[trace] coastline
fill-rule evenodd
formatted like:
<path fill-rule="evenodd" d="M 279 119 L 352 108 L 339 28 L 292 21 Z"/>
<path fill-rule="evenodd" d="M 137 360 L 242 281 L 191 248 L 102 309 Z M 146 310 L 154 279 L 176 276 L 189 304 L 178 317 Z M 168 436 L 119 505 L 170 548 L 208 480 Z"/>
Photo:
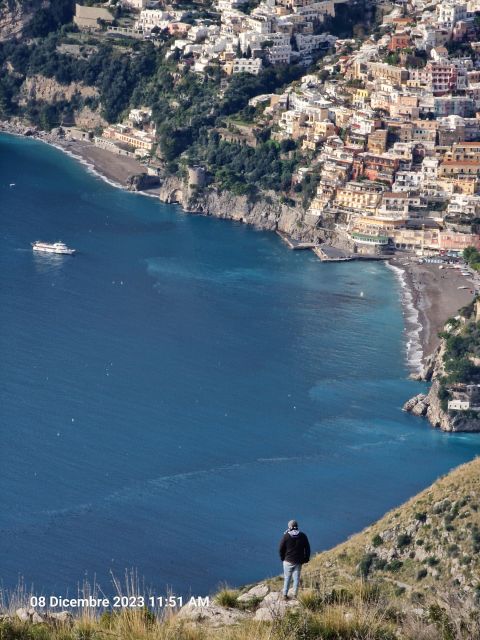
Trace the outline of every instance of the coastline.
<path fill-rule="evenodd" d="M 402 285 L 402 298 L 407 336 L 407 358 L 414 377 L 422 377 L 426 359 L 432 355 L 441 343 L 438 335 L 448 318 L 457 315 L 459 309 L 472 301 L 476 286 L 473 274 L 468 277 L 461 274 L 463 270 L 448 264 L 441 270 L 439 264 L 420 263 L 419 258 L 400 254 L 391 259 L 388 266 L 394 270 Z"/>
<path fill-rule="evenodd" d="M 92 173 L 112 186 L 126 190 L 128 178 L 133 175 L 145 172 L 145 166 L 138 160 L 129 157 L 117 155 L 96 146 L 92 143 L 85 141 L 70 140 L 51 133 L 34 130 L 26 126 L 0 121 L 0 133 L 8 134 L 25 138 L 31 138 L 52 146 L 73 158 L 82 164 Z M 143 195 L 157 195 L 154 189 L 150 189 Z"/>
<path fill-rule="evenodd" d="M 401 285 L 401 297 L 405 329 L 405 345 L 407 365 L 413 378 L 422 378 L 426 360 L 433 354 L 440 342 L 438 335 L 448 318 L 457 314 L 459 308 L 471 302 L 475 287 L 473 279 L 462 276 L 459 269 L 449 268 L 439 270 L 438 264 L 420 264 L 417 257 L 406 254 L 399 254 L 384 262 L 394 273 Z M 116 188 L 131 191 L 128 187 L 128 179 L 133 175 L 145 173 L 145 166 L 137 159 L 117 155 L 96 146 L 91 142 L 66 139 L 55 134 L 31 129 L 23 125 L 0 120 L 0 132 L 23 137 L 31 137 L 52 146 L 73 158 L 82 164 L 93 174 Z M 157 187 L 135 192 L 150 197 L 155 197 L 164 203 L 169 201 L 161 197 L 161 189 Z M 194 211 L 206 215 L 229 218 L 209 211 Z M 250 223 L 247 219 L 239 218 L 243 223 Z M 458 287 L 469 285 L 468 289 L 458 289 Z M 265 230 L 271 230 L 269 226 L 264 226 Z M 183 207 L 185 213 L 192 213 Z"/>
<path fill-rule="evenodd" d="M 394 259 L 385 262 L 387 268 L 391 269 L 400 284 L 401 290 L 401 303 L 405 326 L 404 331 L 406 335 L 405 342 L 405 346 L 407 366 L 410 369 L 412 377 L 420 377 L 422 372 L 425 353 L 425 349 L 421 339 L 422 327 L 420 320 L 420 314 L 415 302 L 412 288 L 412 284 L 409 280 L 407 270 L 398 266 Z"/>

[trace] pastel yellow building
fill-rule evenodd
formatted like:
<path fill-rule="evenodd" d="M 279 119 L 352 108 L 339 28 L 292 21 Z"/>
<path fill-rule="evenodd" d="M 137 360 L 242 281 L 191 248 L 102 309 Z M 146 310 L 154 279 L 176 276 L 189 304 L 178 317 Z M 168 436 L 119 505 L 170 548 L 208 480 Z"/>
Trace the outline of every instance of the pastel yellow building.
<path fill-rule="evenodd" d="M 336 193 L 336 204 L 341 207 L 362 211 L 375 211 L 381 202 L 382 192 L 382 188 L 378 185 L 374 185 L 370 182 L 351 182 L 346 185 L 338 189 Z"/>

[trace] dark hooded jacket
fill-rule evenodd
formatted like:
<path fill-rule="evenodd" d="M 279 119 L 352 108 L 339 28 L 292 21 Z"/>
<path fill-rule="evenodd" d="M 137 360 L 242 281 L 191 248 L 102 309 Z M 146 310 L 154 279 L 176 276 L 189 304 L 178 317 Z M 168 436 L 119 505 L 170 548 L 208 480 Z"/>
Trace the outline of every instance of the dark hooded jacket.
<path fill-rule="evenodd" d="M 282 561 L 286 561 L 293 564 L 303 564 L 309 561 L 310 555 L 310 545 L 307 536 L 302 532 L 297 529 L 292 529 L 285 532 L 280 542 L 279 549 L 280 557 Z"/>

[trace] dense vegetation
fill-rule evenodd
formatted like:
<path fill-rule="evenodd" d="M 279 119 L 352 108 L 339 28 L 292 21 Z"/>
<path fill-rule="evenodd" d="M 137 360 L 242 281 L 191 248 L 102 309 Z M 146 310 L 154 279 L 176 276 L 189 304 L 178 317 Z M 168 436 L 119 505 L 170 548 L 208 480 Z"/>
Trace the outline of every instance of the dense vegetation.
<path fill-rule="evenodd" d="M 474 247 L 469 247 L 464 250 L 463 255 L 465 260 L 471 268 L 476 270 L 480 270 L 480 252 Z"/>
<path fill-rule="evenodd" d="M 245 194 L 255 195 L 257 187 L 279 191 L 286 191 L 290 186 L 293 171 L 298 163 L 295 156 L 290 157 L 281 151 L 285 145 L 270 141 L 262 142 L 254 148 L 249 146 L 222 141 L 217 133 L 210 134 L 203 132 L 191 153 L 193 159 L 206 165 L 213 174 L 219 187 L 240 195 Z"/>
<path fill-rule="evenodd" d="M 447 386 L 457 384 L 480 384 L 480 367 L 475 364 L 480 355 L 480 323 L 476 322 L 475 313 L 476 298 L 470 304 L 459 310 L 459 316 L 448 321 L 444 330 L 440 335 L 444 340 L 445 349 L 443 359 L 445 374 L 440 382 L 439 395 L 444 410 L 446 410 L 448 400 L 450 396 Z M 480 269 L 480 253 L 473 246 L 464 250 L 464 258 L 473 269 Z"/>
<path fill-rule="evenodd" d="M 49 0 L 48 6 L 42 6 L 34 11 L 31 19 L 27 27 L 25 35 L 32 37 L 45 37 L 51 32 L 56 30 L 63 25 L 72 21 L 75 9 L 75 4 L 74 0 Z"/>
<path fill-rule="evenodd" d="M 259 75 L 239 74 L 230 79 L 222 92 L 221 87 L 225 81 L 219 66 L 212 66 L 202 75 L 192 72 L 189 66 L 165 57 L 166 46 L 155 47 L 152 43 L 135 42 L 126 50 L 106 41 L 96 45 L 96 50 L 86 58 L 78 58 L 58 52 L 58 45 L 62 38 L 59 33 L 53 33 L 33 45 L 13 42 L 0 45 L 0 65 L 8 60 L 15 73 L 3 75 L 0 81 L 0 115 L 8 117 L 19 112 L 15 97 L 24 78 L 30 76 L 41 75 L 65 85 L 79 81 L 98 90 L 102 114 L 108 122 L 119 122 L 129 108 L 137 106 L 151 106 L 157 127 L 160 154 L 174 171 L 175 162 L 187 149 L 192 160 L 205 161 L 222 188 L 232 189 L 237 193 L 253 193 L 257 186 L 285 190 L 289 187 L 296 161 L 282 157 L 280 145 L 268 141 L 268 132 L 256 149 L 223 142 L 212 131 L 215 127 L 224 126 L 226 117 L 245 111 L 249 98 L 264 92 L 273 92 L 300 76 L 303 70 L 295 65 L 268 67 Z M 75 111 L 82 107 L 79 95 L 70 102 L 61 101 L 45 104 L 29 102 L 21 111 L 34 123 L 47 130 L 62 124 L 72 124 Z M 98 105 L 93 97 L 82 101 L 94 108 Z"/>

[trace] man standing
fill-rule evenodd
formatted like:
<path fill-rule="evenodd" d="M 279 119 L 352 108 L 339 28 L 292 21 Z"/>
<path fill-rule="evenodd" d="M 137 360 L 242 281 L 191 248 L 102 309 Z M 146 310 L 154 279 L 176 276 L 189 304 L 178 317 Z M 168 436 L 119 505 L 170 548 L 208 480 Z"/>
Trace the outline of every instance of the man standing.
<path fill-rule="evenodd" d="M 284 579 L 283 596 L 285 600 L 288 600 L 288 592 L 291 580 L 293 576 L 293 596 L 297 597 L 299 586 L 300 576 L 302 564 L 307 563 L 310 557 L 310 545 L 307 536 L 298 529 L 298 524 L 296 520 L 292 520 L 288 522 L 288 528 L 281 539 L 279 549 L 280 557 L 283 563 L 284 571 Z"/>

